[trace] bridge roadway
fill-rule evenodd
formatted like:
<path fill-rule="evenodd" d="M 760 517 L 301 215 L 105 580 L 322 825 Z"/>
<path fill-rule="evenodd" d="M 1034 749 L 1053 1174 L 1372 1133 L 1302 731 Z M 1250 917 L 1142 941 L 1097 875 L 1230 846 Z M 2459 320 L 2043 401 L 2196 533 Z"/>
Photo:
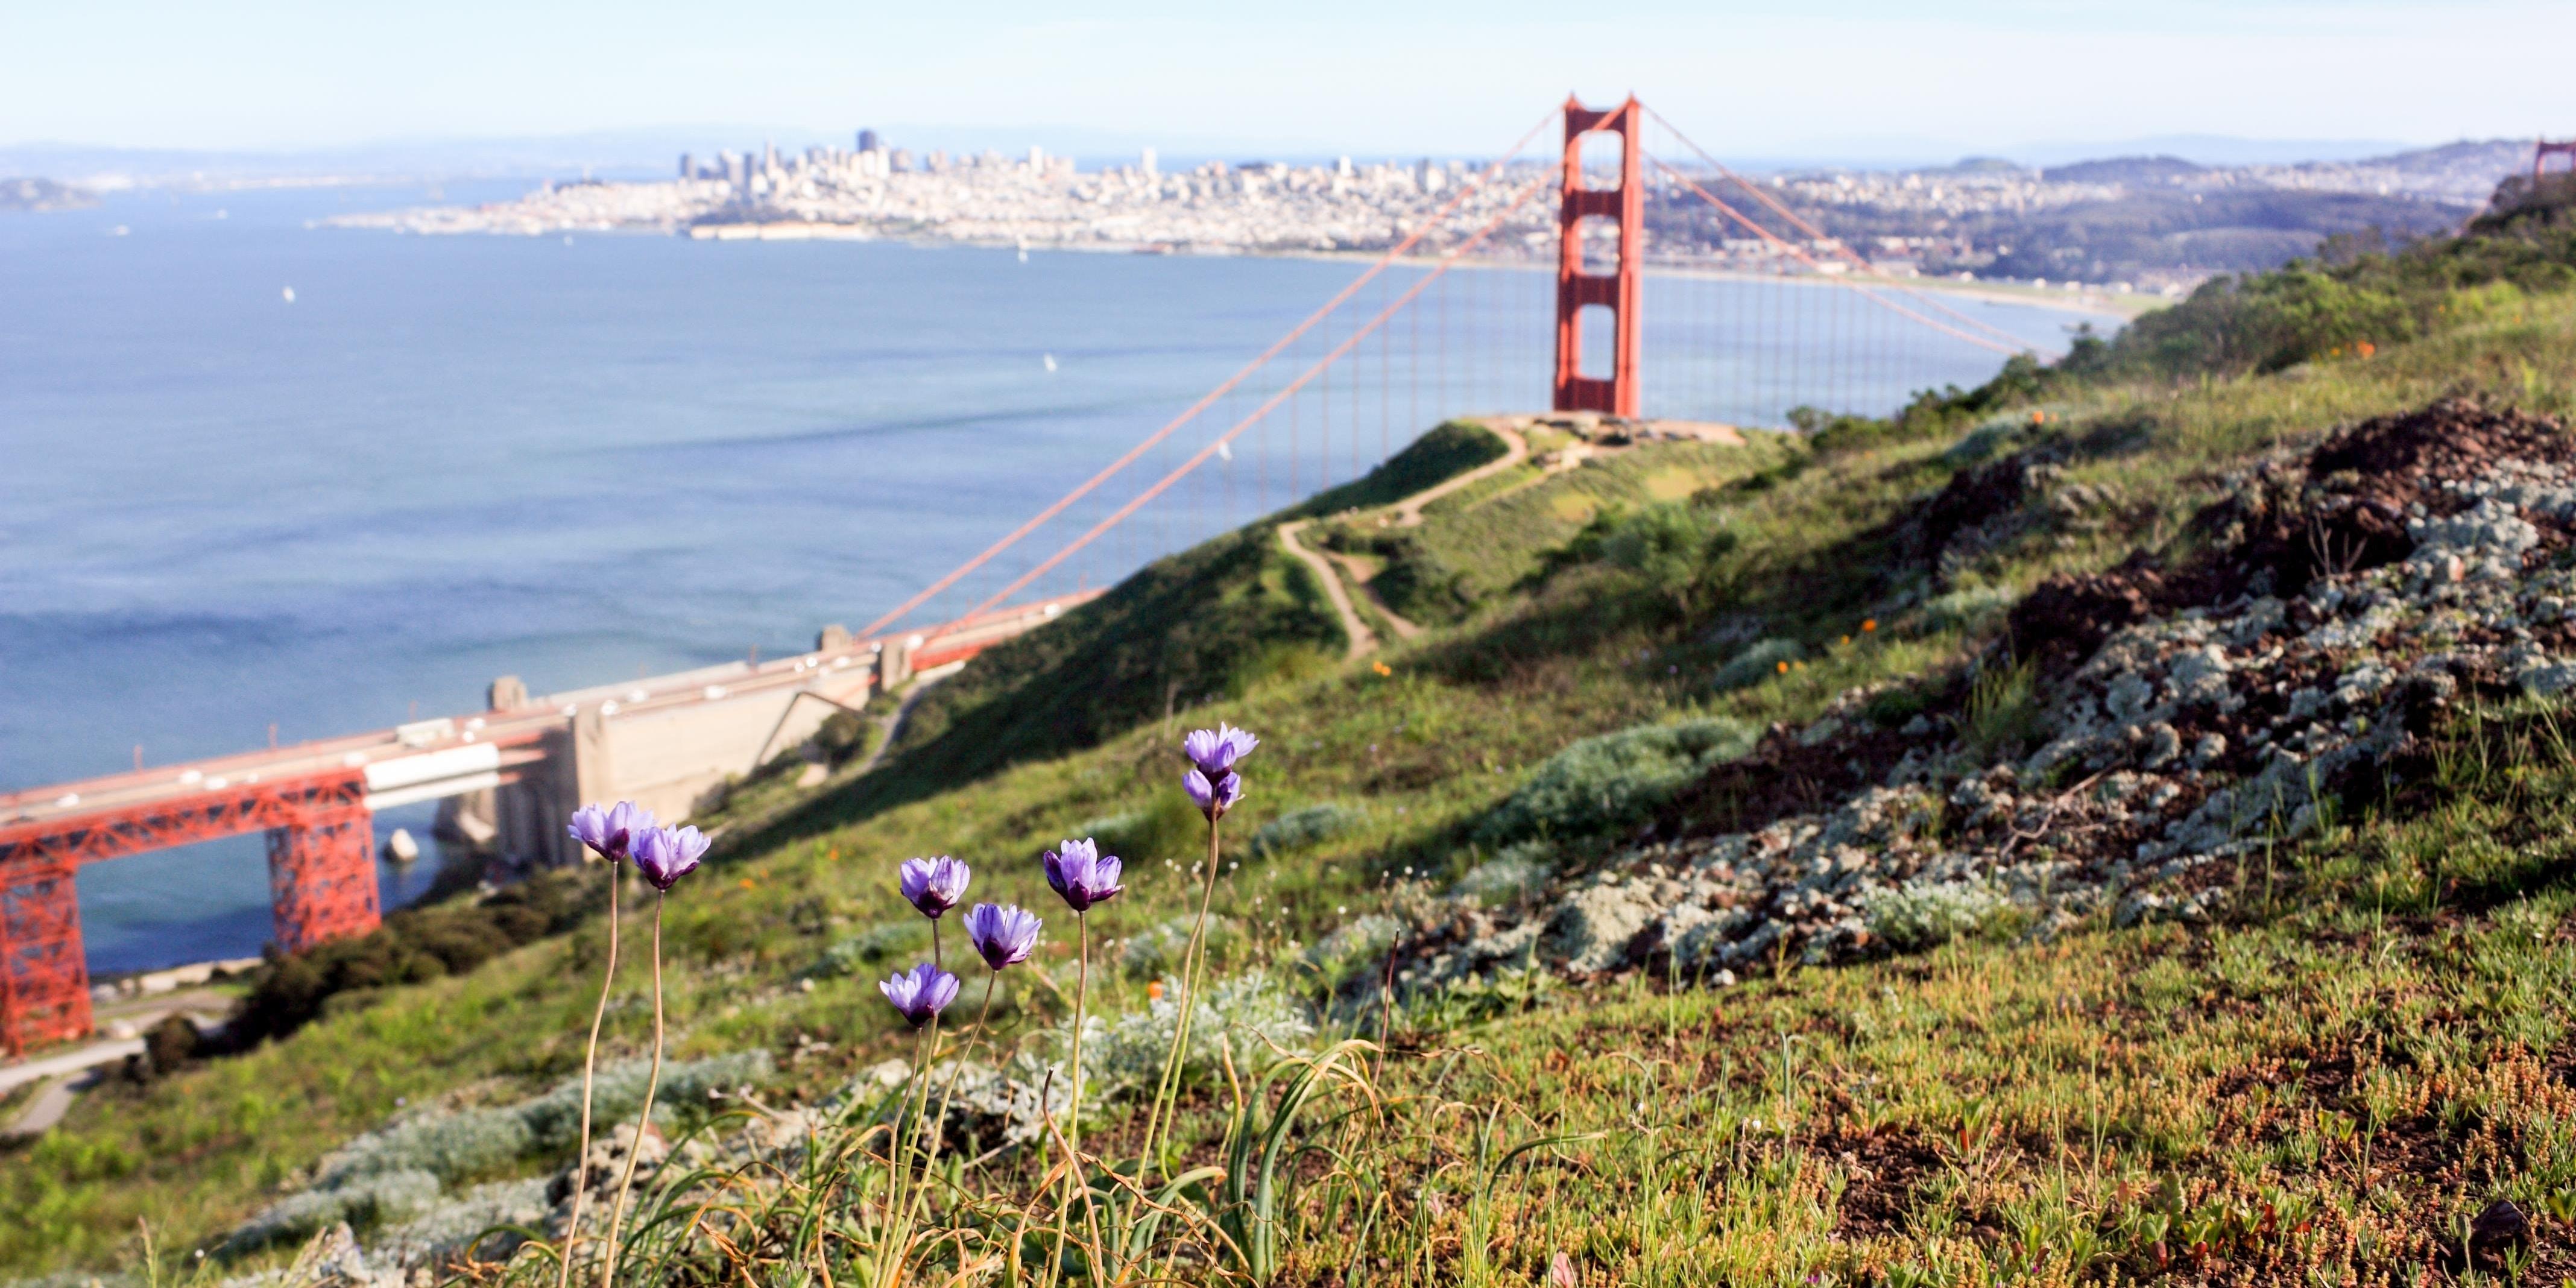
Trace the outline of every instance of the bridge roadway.
<path fill-rule="evenodd" d="M 287 952 L 371 929 L 378 923 L 372 814 L 394 806 L 440 799 L 443 825 L 525 868 L 576 861 L 562 822 L 581 802 L 632 799 L 674 823 L 707 806 L 728 780 L 805 741 L 835 710 L 852 710 L 919 675 L 958 666 L 987 647 L 1045 623 L 1100 592 L 1092 591 L 975 615 L 916 633 L 864 639 L 827 627 L 812 651 L 759 663 L 739 662 L 542 696 L 529 696 L 513 676 L 494 681 L 486 711 L 0 794 L 0 1049 L 11 1055 L 89 1033 L 91 999 L 80 937 L 75 869 L 87 863 L 256 830 L 267 832 L 276 941 Z"/>

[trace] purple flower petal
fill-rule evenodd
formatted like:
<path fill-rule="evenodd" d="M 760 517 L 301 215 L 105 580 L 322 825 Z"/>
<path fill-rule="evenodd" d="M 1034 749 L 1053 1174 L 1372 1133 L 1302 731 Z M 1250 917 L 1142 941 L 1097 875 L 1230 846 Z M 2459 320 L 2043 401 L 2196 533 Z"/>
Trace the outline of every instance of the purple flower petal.
<path fill-rule="evenodd" d="M 1123 892 L 1119 880 L 1123 865 L 1117 856 L 1099 857 L 1095 841 L 1063 841 L 1060 850 L 1044 853 L 1044 867 L 1049 885 L 1078 914 Z"/>
<path fill-rule="evenodd" d="M 636 838 L 655 826 L 654 815 L 629 801 L 620 801 L 613 806 L 585 805 L 571 816 L 566 829 L 570 836 L 611 863 L 630 858 Z"/>
<path fill-rule="evenodd" d="M 900 866 L 899 881 L 903 897 L 926 916 L 935 920 L 961 903 L 969 885 L 970 870 L 967 864 L 948 856 L 938 856 L 934 858 L 911 858 Z"/>
<path fill-rule="evenodd" d="M 899 972 L 878 984 L 879 990 L 912 1027 L 919 1028 L 936 1018 L 954 999 L 958 991 L 958 980 L 954 975 L 939 969 L 930 962 L 919 963 L 911 972 Z"/>
<path fill-rule="evenodd" d="M 975 906 L 966 916 L 965 925 L 970 941 L 991 968 L 997 971 L 1026 960 L 1034 949 L 1043 923 L 1037 916 L 1017 906 L 983 903 Z"/>
<path fill-rule="evenodd" d="M 639 870 L 660 891 L 667 892 L 681 878 L 697 868 L 711 841 L 692 825 L 675 829 L 655 827 L 642 832 L 636 839 L 633 856 Z"/>

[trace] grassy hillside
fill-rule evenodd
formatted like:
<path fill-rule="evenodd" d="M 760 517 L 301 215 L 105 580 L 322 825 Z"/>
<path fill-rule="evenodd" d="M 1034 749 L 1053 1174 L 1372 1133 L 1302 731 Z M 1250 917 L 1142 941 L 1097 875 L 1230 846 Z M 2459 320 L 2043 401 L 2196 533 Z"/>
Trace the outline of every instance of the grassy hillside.
<path fill-rule="evenodd" d="M 982 662 L 925 694 L 898 735 L 899 771 L 859 795 L 862 805 L 909 784 L 934 791 L 1015 761 L 1081 749 L 1147 720 L 1240 695 L 1264 679 L 1317 674 L 1340 655 L 1347 640 L 1310 572 L 1279 549 L 1275 527 L 1287 519 L 1381 504 L 1412 494 L 1503 454 L 1503 443 L 1479 426 L 1452 422 L 1435 428 L 1357 480 L 1326 491 L 1289 510 L 1147 567 L 1050 629 L 998 645 Z"/>
<path fill-rule="evenodd" d="M 2543 1284 L 2576 1274 L 2576 1060 L 2566 692 L 2545 679 L 2576 642 L 2536 599 L 2576 541 L 2551 499 L 2576 389 L 2576 297 L 2545 272 L 2576 254 L 2546 217 L 2458 246 L 2231 286 L 2053 371 L 2018 365 L 1987 387 L 1739 452 L 1660 444 L 1553 479 L 1476 489 L 1418 531 L 1493 570 L 1457 626 L 1369 662 L 1332 661 L 1330 624 L 1259 527 L 1160 565 L 1106 599 L 1099 619 L 971 685 L 895 759 L 674 892 L 668 929 L 674 1057 L 766 1052 L 751 1101 L 692 1099 L 675 1129 L 721 1108 L 817 1106 L 913 1048 L 870 981 L 923 949 L 891 874 L 906 855 L 951 852 L 977 865 L 978 894 L 1040 909 L 1049 937 L 995 1007 L 997 1041 L 1044 1062 L 1076 981 L 1073 945 L 1033 857 L 1066 835 L 1103 834 L 1129 859 L 1129 894 L 1092 915 L 1094 1008 L 1150 1033 L 1150 994 L 1187 932 L 1201 837 L 1177 790 L 1173 730 L 1227 719 L 1261 732 L 1215 894 L 1214 971 L 1240 989 L 1219 1016 L 1310 1049 L 1346 1032 L 1376 1044 L 1289 1127 L 1305 1152 L 1278 1203 L 1279 1283 L 2413 1282 L 2516 1270 Z M 577 1072 L 601 944 L 595 921 L 447 977 L 341 993 L 304 1029 L 252 1052 L 84 1096 L 60 1130 L 0 1157 L 0 1264 L 13 1273 L 139 1266 L 138 1218 L 171 1263 L 276 1205 L 310 1204 L 328 1150 L 397 1119 L 424 1141 L 514 1112 Z M 542 1135 L 482 1153 L 419 1154 L 412 1190 L 342 1207 L 377 1254 L 435 1222 L 518 1204 L 570 1151 Z M 1045 1212 L 1043 1147 L 1003 1148 L 997 1116 L 941 1209 L 953 1240 L 922 1252 L 944 1281 L 1006 1282 L 1014 1213 Z M 2448 524 L 2485 476 L 2515 478 L 2534 538 L 2510 577 L 2408 562 L 2443 536 L 2407 526 L 2409 497 Z M 801 1244 L 785 1211 L 689 1251 L 698 1278 L 820 1283 L 814 1257 L 865 1257 L 873 1218 L 852 1209 L 837 1243 Z M 2222 848 L 2140 857 L 2209 799 L 2297 781 L 2317 776 Z M 1218 1163 L 1241 1084 L 1209 1056 L 1182 1102 L 1175 1162 Z M 2181 656 L 2213 650 L 2237 708 L 2191 707 L 2114 728 L 2103 714 L 2188 681 Z M 2388 295 L 2404 327 L 2352 336 L 2333 310 L 2284 306 L 2249 322 L 2245 299 L 2334 300 L 2334 291 Z M 1085 1144 L 1131 1158 L 1142 1096 L 1110 1074 Z M 1166 1230 L 1177 1279 L 1237 1278 L 1212 1222 Z M 642 963 L 627 958 L 608 1033 L 616 1059 L 647 1049 Z M 2230 735 L 2190 767 L 2156 750 L 2153 725 Z M 741 1184 L 745 1212 L 821 1199 L 765 1171 Z M 2386 708 L 2339 696 L 2369 666 L 2388 671 Z M 2327 436 L 2452 398 L 2448 412 Z M 235 1272 L 285 1258 L 280 1244 L 224 1262 Z M 1239 1062 L 1270 1049 L 1223 1022 Z M 761 1167 L 750 1143 L 708 1165 Z M 825 1148 L 845 1125 L 803 1116 Z M 1221 1186 L 1178 1197 L 1223 1210 Z"/>

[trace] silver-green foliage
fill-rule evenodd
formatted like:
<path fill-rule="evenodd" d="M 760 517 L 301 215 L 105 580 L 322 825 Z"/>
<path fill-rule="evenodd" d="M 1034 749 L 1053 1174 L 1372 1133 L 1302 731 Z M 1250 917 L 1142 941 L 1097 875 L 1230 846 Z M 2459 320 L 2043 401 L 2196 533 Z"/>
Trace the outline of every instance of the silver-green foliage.
<path fill-rule="evenodd" d="M 1274 1059 L 1273 1048 L 1298 1049 L 1314 1036 L 1315 1026 L 1305 1006 L 1280 985 L 1263 974 L 1245 974 L 1211 982 L 1197 1000 L 1182 1068 L 1185 1082 L 1206 1083 L 1220 1080 L 1224 1056 L 1230 1055 L 1239 1071 L 1263 1067 Z M 1098 1079 L 1099 1095 L 1105 1099 L 1152 1087 L 1159 1077 L 1180 1016 L 1181 985 L 1177 977 L 1164 977 L 1164 996 L 1095 1030 L 1086 1037 L 1086 1082 Z"/>
<path fill-rule="evenodd" d="M 2007 899 L 1989 886 L 1961 881 L 1929 883 L 1921 882 L 1874 890 L 1862 898 L 1865 929 L 1899 949 L 1911 951 L 1932 947 L 1986 927 L 2010 906 Z"/>
<path fill-rule="evenodd" d="M 1804 656 L 1804 648 L 1796 640 L 1774 637 L 1757 640 L 1723 665 L 1714 673 L 1711 683 L 1716 690 L 1723 692 L 1749 687 L 1778 674 L 1783 663 L 1794 663 Z"/>
<path fill-rule="evenodd" d="M 1554 847 L 1544 840 L 1528 840 L 1505 847 L 1493 858 L 1466 872 L 1453 885 L 1449 893 L 1455 898 L 1473 900 L 1481 906 L 1500 907 L 1517 903 L 1544 888 L 1552 872 Z"/>
<path fill-rule="evenodd" d="M 1147 978 L 1179 969 L 1191 933 L 1193 918 L 1178 916 L 1136 932 L 1120 945 L 1119 960 L 1121 967 L 1132 977 Z M 1238 929 L 1224 917 L 1211 917 L 1205 929 L 1206 943 L 1212 950 L 1230 944 L 1238 936 Z"/>
<path fill-rule="evenodd" d="M 573 1075 L 538 1097 L 513 1105 L 426 1112 L 353 1138 L 322 1161 L 312 1187 L 271 1205 L 235 1231 L 224 1246 L 230 1252 L 253 1250 L 283 1239 L 300 1238 L 344 1220 L 361 1229 L 414 1215 L 437 1202 L 442 1185 L 498 1169 L 534 1152 L 567 1150 L 578 1143 L 583 1079 Z M 766 1078 L 773 1065 L 766 1049 L 664 1065 L 655 1113 L 657 1122 L 675 1119 L 675 1106 L 704 1102 L 708 1092 Z M 630 1058 L 596 1071 L 591 1112 L 595 1126 L 614 1123 L 639 1111 L 650 1074 L 649 1060 Z"/>
<path fill-rule="evenodd" d="M 823 978 L 845 976 L 873 970 L 926 950 L 930 937 L 927 922 L 917 916 L 880 923 L 831 944 L 817 961 L 804 972 L 808 977 Z"/>
<path fill-rule="evenodd" d="M 328 1188 L 313 1189 L 279 1200 L 236 1229 L 221 1248 L 228 1255 L 306 1239 L 331 1225 L 347 1222 L 360 1228 L 398 1220 L 421 1212 L 436 1203 L 440 1190 L 440 1178 L 422 1169 L 381 1172 L 353 1178 Z"/>
<path fill-rule="evenodd" d="M 1332 803 L 1325 803 L 1289 812 L 1271 820 L 1255 831 L 1249 843 L 1252 856 L 1260 858 L 1318 843 L 1349 832 L 1365 820 L 1364 810 Z"/>
<path fill-rule="evenodd" d="M 1640 726 L 1577 741 L 1547 761 L 1479 826 L 1479 836 L 1491 842 L 1533 837 L 1559 838 L 1600 833 L 1638 821 L 1679 787 L 1717 764 L 1749 753 L 1758 738 L 1752 726 L 1733 720 L 1710 718 L 1679 723 Z"/>
<path fill-rule="evenodd" d="M 1328 985 L 1337 985 L 1360 968 L 1373 963 L 1394 944 L 1404 928 L 1394 917 L 1369 912 L 1350 920 L 1307 949 L 1305 960 L 1320 973 Z"/>

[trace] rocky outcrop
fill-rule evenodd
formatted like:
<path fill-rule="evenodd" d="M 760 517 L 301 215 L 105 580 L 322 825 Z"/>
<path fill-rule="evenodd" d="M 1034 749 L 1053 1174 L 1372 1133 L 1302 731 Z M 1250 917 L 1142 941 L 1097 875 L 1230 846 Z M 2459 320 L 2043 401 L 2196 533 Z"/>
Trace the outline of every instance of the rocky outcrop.
<path fill-rule="evenodd" d="M 1775 729 L 1752 757 L 1886 767 L 1827 806 L 1740 831 L 1647 844 L 1518 913 L 1454 905 L 1403 941 L 1414 950 L 1399 976 L 1415 989 L 1529 963 L 1580 975 L 1649 965 L 1695 975 L 1788 961 L 1812 964 L 1922 943 L 1986 925 L 2042 934 L 2100 912 L 2116 923 L 2211 918 L 2227 906 L 2233 857 L 2313 830 L 2330 797 L 2387 771 L 2397 753 L 2463 694 L 2576 690 L 2576 575 L 2556 558 L 2576 537 L 2576 455 L 2557 424 L 2456 401 L 2342 430 L 2306 456 L 2275 459 L 2231 481 L 2229 496 L 2202 519 L 2217 541 L 2193 563 L 2170 570 L 2142 557 L 2102 574 L 2052 579 L 2014 609 L 2010 638 L 2036 667 L 2039 740 L 2004 759 L 1978 760 L 1963 705 L 1926 712 L 1895 734 L 1865 727 L 1860 692 L 1806 730 Z"/>

